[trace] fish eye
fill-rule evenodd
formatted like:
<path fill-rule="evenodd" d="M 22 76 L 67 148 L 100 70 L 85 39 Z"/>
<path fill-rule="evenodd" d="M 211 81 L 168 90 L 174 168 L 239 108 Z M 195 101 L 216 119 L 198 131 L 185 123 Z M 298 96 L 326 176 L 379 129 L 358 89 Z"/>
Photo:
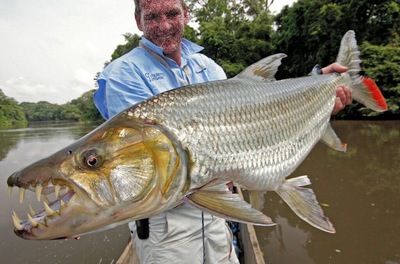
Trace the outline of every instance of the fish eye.
<path fill-rule="evenodd" d="M 96 166 L 96 165 L 98 162 L 97 157 L 94 155 L 90 155 L 89 158 L 88 156 L 86 160 L 87 164 L 87 165 L 92 166 Z"/>
<path fill-rule="evenodd" d="M 86 150 L 86 151 L 82 153 L 82 160 L 85 166 L 89 168 L 98 168 L 102 163 L 102 159 L 95 149 L 89 149 L 91 150 Z"/>

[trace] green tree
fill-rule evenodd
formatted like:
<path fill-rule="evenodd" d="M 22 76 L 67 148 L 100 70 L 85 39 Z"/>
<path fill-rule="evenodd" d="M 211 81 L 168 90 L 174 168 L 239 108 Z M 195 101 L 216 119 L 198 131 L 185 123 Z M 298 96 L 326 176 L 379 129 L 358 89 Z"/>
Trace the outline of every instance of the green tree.
<path fill-rule="evenodd" d="M 364 63 L 363 68 L 367 74 L 376 79 L 383 92 L 384 96 L 388 98 L 389 112 L 381 114 L 381 118 L 392 118 L 398 115 L 399 81 L 398 77 L 399 69 L 398 52 L 400 21 L 400 2 L 395 0 L 352 1 L 348 0 L 335 1 L 321 0 L 299 0 L 290 7 L 286 7 L 276 18 L 277 31 L 274 37 L 277 52 L 285 52 L 288 56 L 285 61 L 278 77 L 283 78 L 306 75 L 315 64 L 326 65 L 336 60 L 341 37 L 349 29 L 355 30 L 358 43 L 361 49 L 361 57 Z M 362 108 L 359 104 L 354 104 L 336 117 L 345 118 L 371 118 L 378 114 Z"/>
<path fill-rule="evenodd" d="M 61 120 L 63 119 L 61 106 L 57 104 L 53 104 L 46 101 L 41 101 L 36 103 L 26 102 L 22 102 L 20 105 L 23 109 L 27 119 L 31 122 L 32 121 L 50 121 Z"/>
<path fill-rule="evenodd" d="M 196 1 L 188 1 L 191 7 L 196 20 L 199 25 L 198 32 L 198 43 L 204 47 L 204 53 L 213 59 L 222 66 L 229 77 L 234 76 L 247 66 L 270 54 L 274 48 L 271 39 L 273 32 L 273 18 L 268 9 L 267 1 L 260 0 L 246 1 L 224 0 L 204 0 L 200 2 Z"/>
<path fill-rule="evenodd" d="M 83 94 L 78 98 L 71 101 L 70 103 L 66 104 L 67 105 L 71 107 L 76 110 L 69 110 L 72 111 L 76 111 L 74 112 L 78 114 L 78 120 L 81 121 L 87 122 L 88 121 L 97 121 L 102 120 L 102 118 L 99 112 L 95 106 L 92 99 L 95 91 L 94 89 Z"/>
<path fill-rule="evenodd" d="M 27 121 L 25 117 L 24 113 L 22 109 L 18 104 L 16 100 L 12 98 L 6 96 L 0 88 L 0 128 L 24 127 L 27 125 Z"/>
<path fill-rule="evenodd" d="M 269 10 L 270 4 L 271 6 L 274 2 L 274 0 L 243 0 L 243 5 L 245 6 L 246 14 L 252 16 L 257 16 L 263 13 L 268 10 Z"/>
<path fill-rule="evenodd" d="M 363 68 L 366 74 L 374 79 L 384 94 L 388 104 L 388 111 L 384 114 L 388 118 L 400 118 L 400 46 L 392 46 L 391 44 L 385 45 L 373 45 L 365 41 L 361 47 L 363 59 Z M 363 115 L 370 116 L 375 116 L 377 112 L 373 112 L 368 109 L 361 108 Z"/>
<path fill-rule="evenodd" d="M 60 117 L 62 117 L 58 120 L 75 121 L 80 121 L 82 112 L 80 110 L 76 105 L 69 103 L 62 105 L 61 108 Z"/>
<path fill-rule="evenodd" d="M 127 33 L 123 35 L 125 39 L 126 43 L 124 44 L 118 45 L 116 49 L 114 51 L 111 56 L 111 61 L 112 61 L 118 58 L 127 53 L 139 45 L 140 36 L 136 34 Z"/>
<path fill-rule="evenodd" d="M 395 0 L 373 0 L 369 1 L 363 0 L 359 1 L 343 0 L 331 1 L 333 0 L 299 0 L 293 4 L 293 6 L 284 8 L 276 18 L 277 33 L 274 42 L 276 43 L 277 51 L 286 53 L 288 57 L 285 61 L 282 77 L 292 77 L 307 74 L 314 63 L 327 64 L 335 61 L 339 46 L 340 40 L 343 35 L 347 30 L 352 29 L 356 32 L 359 45 L 364 41 L 368 41 L 376 45 L 383 45 L 387 44 L 399 33 L 400 25 L 400 3 Z"/>
<path fill-rule="evenodd" d="M 37 103 L 25 102 L 20 104 L 29 122 L 30 121 L 80 121 L 84 122 L 93 121 L 98 121 L 102 119 L 100 114 L 97 109 L 94 105 L 92 98 L 95 90 L 90 90 L 79 97 L 67 103 L 62 105 L 54 104 L 48 102 L 42 101 Z"/>

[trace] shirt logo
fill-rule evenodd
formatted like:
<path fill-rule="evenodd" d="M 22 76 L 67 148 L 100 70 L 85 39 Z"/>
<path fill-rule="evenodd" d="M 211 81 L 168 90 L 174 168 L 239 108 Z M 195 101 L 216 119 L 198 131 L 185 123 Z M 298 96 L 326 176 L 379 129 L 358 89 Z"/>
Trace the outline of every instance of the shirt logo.
<path fill-rule="evenodd" d="M 150 82 L 161 80 L 163 80 L 165 78 L 165 74 L 163 73 L 145 73 L 145 76 L 149 81 Z"/>

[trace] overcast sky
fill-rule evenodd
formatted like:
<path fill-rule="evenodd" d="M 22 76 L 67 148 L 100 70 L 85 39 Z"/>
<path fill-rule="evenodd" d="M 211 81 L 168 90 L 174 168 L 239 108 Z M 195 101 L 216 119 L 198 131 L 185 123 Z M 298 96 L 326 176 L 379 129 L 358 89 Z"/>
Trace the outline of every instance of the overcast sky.
<path fill-rule="evenodd" d="M 18 102 L 27 101 L 31 102 L 46 101 L 54 103 L 64 103 L 78 97 L 84 92 L 95 88 L 93 79 L 96 73 L 102 70 L 105 61 L 110 59 L 111 54 L 117 45 L 124 42 L 123 34 L 128 32 L 140 34 L 134 22 L 134 4 L 132 0 L 0 0 L 0 87 L 7 96 L 15 98 Z M 284 5 L 290 4 L 296 0 L 276 0 L 271 9 L 276 12 Z"/>

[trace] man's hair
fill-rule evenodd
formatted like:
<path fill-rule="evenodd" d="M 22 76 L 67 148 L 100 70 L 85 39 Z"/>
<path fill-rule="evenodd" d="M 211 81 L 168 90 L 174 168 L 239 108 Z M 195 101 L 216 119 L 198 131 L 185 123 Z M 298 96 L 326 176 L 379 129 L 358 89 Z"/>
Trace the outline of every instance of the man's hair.
<path fill-rule="evenodd" d="M 141 8 L 140 1 L 142 0 L 134 0 L 135 6 L 135 16 L 139 16 L 141 12 Z M 184 0 L 181 0 L 182 7 L 185 9 L 188 9 L 188 7 L 185 2 Z"/>

